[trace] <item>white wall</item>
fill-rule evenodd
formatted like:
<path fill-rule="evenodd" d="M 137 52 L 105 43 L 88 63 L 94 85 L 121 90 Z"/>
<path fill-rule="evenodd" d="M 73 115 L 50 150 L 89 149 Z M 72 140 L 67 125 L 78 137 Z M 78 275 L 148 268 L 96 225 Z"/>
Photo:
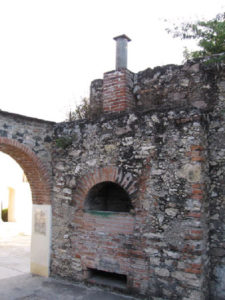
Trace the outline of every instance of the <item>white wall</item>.
<path fill-rule="evenodd" d="M 10 220 L 16 222 L 16 233 L 21 233 L 29 235 L 31 234 L 32 210 L 32 198 L 29 183 L 27 182 L 23 182 L 23 171 L 21 167 L 9 156 L 1 152 L 0 153 L 0 200 L 2 208 L 7 208 L 8 206 L 11 210 L 9 213 L 11 217 Z M 11 201 L 9 200 L 11 196 Z"/>

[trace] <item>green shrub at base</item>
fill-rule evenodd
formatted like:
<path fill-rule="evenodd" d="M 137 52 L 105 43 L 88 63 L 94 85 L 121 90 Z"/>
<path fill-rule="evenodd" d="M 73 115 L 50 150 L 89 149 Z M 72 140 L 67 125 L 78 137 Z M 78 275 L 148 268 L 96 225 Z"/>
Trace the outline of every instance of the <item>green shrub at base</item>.
<path fill-rule="evenodd" d="M 8 222 L 8 208 L 4 209 L 2 211 L 2 219 L 4 222 Z"/>

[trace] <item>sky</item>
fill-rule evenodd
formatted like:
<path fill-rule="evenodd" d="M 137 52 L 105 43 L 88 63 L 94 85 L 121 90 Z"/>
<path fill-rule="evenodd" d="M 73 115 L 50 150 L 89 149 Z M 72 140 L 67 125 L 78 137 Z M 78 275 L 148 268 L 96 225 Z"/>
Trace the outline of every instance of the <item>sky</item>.
<path fill-rule="evenodd" d="M 185 44 L 190 48 L 194 48 L 194 44 L 187 41 L 183 42 L 174 38 L 165 31 L 168 24 L 193 21 L 203 18 L 213 18 L 217 13 L 225 11 L 225 5 L 224 0 L 0 0 L 0 109 L 6 111 L 57 122 L 65 120 L 67 112 L 78 104 L 83 97 L 88 97 L 90 84 L 93 79 L 103 78 L 103 73 L 115 69 L 115 42 L 112 38 L 124 33 L 133 40 L 128 44 L 128 69 L 134 72 L 142 71 L 147 68 L 168 64 L 181 64 L 183 59 L 182 53 Z"/>

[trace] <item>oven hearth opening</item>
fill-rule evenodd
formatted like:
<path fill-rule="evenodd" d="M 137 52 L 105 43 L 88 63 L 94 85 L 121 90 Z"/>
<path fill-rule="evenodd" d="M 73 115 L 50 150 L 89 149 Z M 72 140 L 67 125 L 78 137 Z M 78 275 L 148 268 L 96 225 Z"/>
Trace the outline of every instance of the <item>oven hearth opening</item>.
<path fill-rule="evenodd" d="M 88 269 L 89 273 L 88 282 L 101 285 L 108 286 L 113 288 L 126 289 L 127 287 L 127 277 L 126 275 L 109 272 L 99 270 L 95 269 Z"/>
<path fill-rule="evenodd" d="M 130 198 L 127 192 L 119 185 L 113 182 L 107 181 L 106 181 L 95 185 L 95 186 L 91 188 L 86 197 L 85 202 L 84 209 L 87 210 L 101 211 L 120 212 L 129 212 L 133 208 L 131 202 Z"/>

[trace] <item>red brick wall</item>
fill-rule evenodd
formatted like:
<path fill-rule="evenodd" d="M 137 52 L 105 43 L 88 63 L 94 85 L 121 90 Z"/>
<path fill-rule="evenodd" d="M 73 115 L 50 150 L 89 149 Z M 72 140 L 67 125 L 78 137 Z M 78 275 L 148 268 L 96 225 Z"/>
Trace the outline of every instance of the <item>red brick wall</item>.
<path fill-rule="evenodd" d="M 94 212 L 88 212 L 76 214 L 75 219 L 76 229 L 80 234 L 79 243 L 77 239 L 73 245 L 75 254 L 80 256 L 83 271 L 89 268 L 92 268 L 104 271 L 122 274 L 128 274 L 131 269 L 131 261 L 130 251 L 124 244 L 132 237 L 134 228 L 134 217 L 128 213 Z"/>

